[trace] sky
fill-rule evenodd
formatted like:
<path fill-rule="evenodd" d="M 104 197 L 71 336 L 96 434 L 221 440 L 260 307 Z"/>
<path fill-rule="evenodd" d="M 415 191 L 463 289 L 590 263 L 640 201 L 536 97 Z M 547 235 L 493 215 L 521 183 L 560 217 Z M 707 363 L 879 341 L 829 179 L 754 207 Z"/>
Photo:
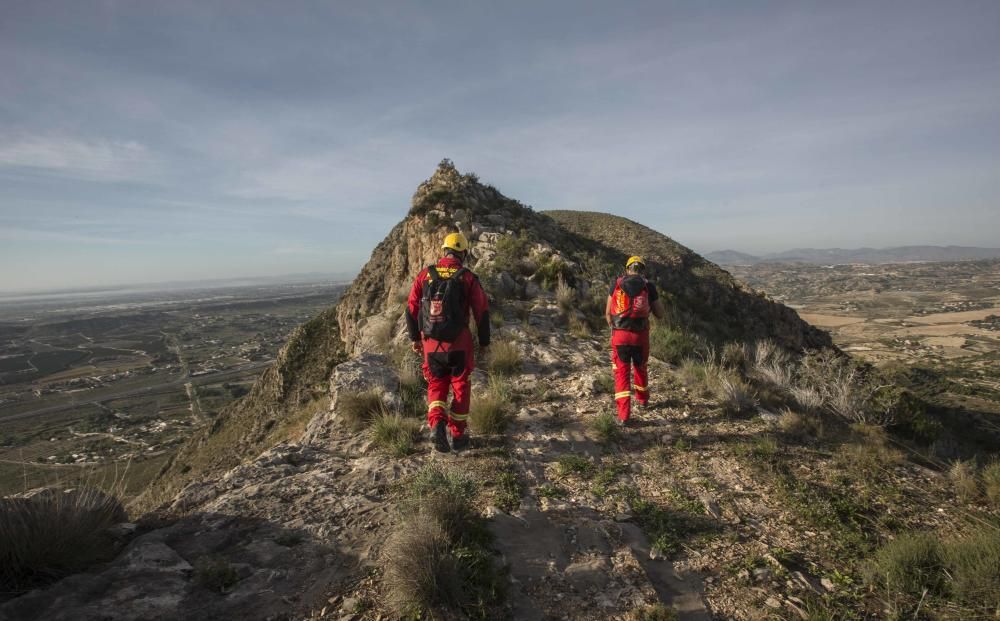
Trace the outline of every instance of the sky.
<path fill-rule="evenodd" d="M 701 252 L 730 248 L 758 254 L 798 247 L 848 247 L 922 244 L 1000 246 L 1000 2 L 695 2 L 478 1 L 422 2 L 87 1 L 5 0 L 0 3 L 0 292 L 313 272 L 353 274 L 409 207 L 411 194 L 444 157 L 534 209 L 585 209 L 615 213 L 646 224 Z"/>

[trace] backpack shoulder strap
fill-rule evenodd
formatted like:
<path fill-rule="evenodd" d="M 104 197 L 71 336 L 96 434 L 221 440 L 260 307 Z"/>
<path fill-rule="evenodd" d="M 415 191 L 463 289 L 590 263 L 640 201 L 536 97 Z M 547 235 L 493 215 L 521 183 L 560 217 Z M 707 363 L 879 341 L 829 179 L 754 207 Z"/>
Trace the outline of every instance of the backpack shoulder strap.
<path fill-rule="evenodd" d="M 431 281 L 437 281 L 441 279 L 440 274 L 437 270 L 436 265 L 431 265 L 427 267 L 427 274 Z"/>

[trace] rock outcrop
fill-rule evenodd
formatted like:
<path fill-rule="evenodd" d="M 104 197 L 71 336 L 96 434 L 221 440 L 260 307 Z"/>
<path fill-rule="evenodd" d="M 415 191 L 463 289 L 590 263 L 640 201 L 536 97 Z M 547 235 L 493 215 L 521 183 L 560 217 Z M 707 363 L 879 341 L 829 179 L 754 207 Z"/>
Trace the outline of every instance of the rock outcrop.
<path fill-rule="evenodd" d="M 340 302 L 294 332 L 275 363 L 260 378 L 249 395 L 227 408 L 211 426 L 198 432 L 161 473 L 142 505 L 159 508 L 127 536 L 124 551 L 114 562 L 0 605 L 0 618 L 132 620 L 145 618 L 354 619 L 377 600 L 379 551 L 394 520 L 392 505 L 395 484 L 427 463 L 443 459 L 422 443 L 415 455 L 395 460 L 374 449 L 370 438 L 340 423 L 337 407 L 343 392 L 377 389 L 390 407 L 399 400 L 398 354 L 405 342 L 402 310 L 413 275 L 438 257 L 444 234 L 461 229 L 473 242 L 471 263 L 495 301 L 495 325 L 501 338 L 514 342 L 523 356 L 521 372 L 508 381 L 512 395 L 527 402 L 514 417 L 508 439 L 494 437 L 446 463 L 495 478 L 500 459 L 507 468 L 503 485 L 517 484 L 511 507 L 489 509 L 499 557 L 512 565 L 511 611 L 517 618 L 573 612 L 587 619 L 623 618 L 630 610 L 662 600 L 672 603 L 686 620 L 709 619 L 699 576 L 681 563 L 666 561 L 640 525 L 638 498 L 601 497 L 564 473 L 562 495 L 545 494 L 562 455 L 573 454 L 600 469 L 604 488 L 639 492 L 656 487 L 662 472 L 604 455 L 587 423 L 611 403 L 602 384 L 607 360 L 602 333 L 570 333 L 568 322 L 600 327 L 608 282 L 629 254 L 643 254 L 670 304 L 674 324 L 713 340 L 773 338 L 791 349 L 830 346 L 829 338 L 798 319 L 794 312 L 740 285 L 723 271 L 660 234 L 623 219 L 598 214 L 538 213 L 444 162 L 416 191 L 408 214 L 378 246 Z M 668 423 L 688 417 L 688 405 L 664 397 L 657 409 L 637 417 L 643 428 L 621 443 L 622 450 L 639 452 L 668 434 Z M 656 361 L 652 379 L 667 392 L 669 366 Z M 573 288 L 571 305 L 559 304 L 553 291 L 560 283 Z M 536 530 L 552 539 L 535 545 Z"/>

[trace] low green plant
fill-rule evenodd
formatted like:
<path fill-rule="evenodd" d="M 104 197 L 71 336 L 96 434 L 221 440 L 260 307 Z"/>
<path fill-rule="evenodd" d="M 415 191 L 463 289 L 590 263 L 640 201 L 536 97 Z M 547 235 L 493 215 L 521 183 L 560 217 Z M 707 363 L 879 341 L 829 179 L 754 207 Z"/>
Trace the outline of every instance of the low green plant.
<path fill-rule="evenodd" d="M 575 453 L 565 453 L 559 456 L 556 466 L 559 476 L 566 476 L 572 474 L 578 474 L 585 478 L 587 478 L 595 472 L 596 468 L 592 461 L 582 455 Z"/>
<path fill-rule="evenodd" d="M 650 354 L 655 357 L 665 362 L 676 364 L 695 352 L 698 341 L 686 333 L 680 330 L 657 322 L 650 331 Z"/>
<path fill-rule="evenodd" d="M 283 532 L 274 537 L 274 542 L 282 546 L 289 547 L 293 547 L 301 543 L 305 540 L 305 536 L 300 531 L 283 531 Z"/>
<path fill-rule="evenodd" d="M 643 606 L 631 611 L 628 616 L 628 621 L 677 621 L 678 618 L 677 611 L 662 604 L 656 604 Z"/>
<path fill-rule="evenodd" d="M 405 418 L 397 413 L 384 412 L 377 415 L 372 422 L 370 431 L 373 442 L 387 453 L 395 457 L 403 457 L 414 452 L 414 444 L 420 428 L 420 422 L 411 418 Z"/>
<path fill-rule="evenodd" d="M 598 374 L 594 381 L 595 390 L 600 394 L 613 394 L 615 391 L 615 382 L 614 378 L 610 372 L 603 372 Z"/>
<path fill-rule="evenodd" d="M 567 490 L 557 485 L 547 484 L 543 484 L 536 489 L 536 495 L 541 498 L 562 499 L 568 496 Z"/>
<path fill-rule="evenodd" d="M 237 583 L 240 579 L 238 572 L 224 557 L 217 555 L 205 555 L 198 558 L 193 565 L 193 571 L 192 576 L 195 582 L 204 588 L 224 594 L 228 589 Z"/>
<path fill-rule="evenodd" d="M 603 413 L 598 415 L 590 420 L 590 427 L 597 437 L 598 441 L 602 443 L 607 444 L 617 441 L 621 436 L 620 428 L 615 415 L 608 413 Z"/>
<path fill-rule="evenodd" d="M 1000 607 L 1000 530 L 994 527 L 985 527 L 964 537 L 947 542 L 942 549 L 941 554 L 946 570 L 946 576 L 950 577 L 950 591 L 954 599 L 984 615 L 996 614 Z"/>
<path fill-rule="evenodd" d="M 475 395 L 472 400 L 469 420 L 473 430 L 479 434 L 487 435 L 502 434 L 506 429 L 511 418 L 508 411 L 509 401 L 488 391 Z"/>

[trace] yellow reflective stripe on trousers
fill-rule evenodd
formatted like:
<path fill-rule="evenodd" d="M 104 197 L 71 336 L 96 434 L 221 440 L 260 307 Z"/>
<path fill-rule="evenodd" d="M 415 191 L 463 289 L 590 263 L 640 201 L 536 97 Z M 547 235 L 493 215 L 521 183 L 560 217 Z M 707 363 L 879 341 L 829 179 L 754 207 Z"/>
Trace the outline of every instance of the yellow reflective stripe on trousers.
<path fill-rule="evenodd" d="M 636 384 L 635 386 L 634 384 L 634 389 L 638 392 L 647 392 L 648 390 L 646 386 L 641 386 Z"/>
<path fill-rule="evenodd" d="M 428 410 L 429 411 L 439 407 L 443 409 L 447 410 L 448 406 L 447 402 L 443 401 L 433 401 L 429 403 Z"/>
<path fill-rule="evenodd" d="M 460 421 L 464 421 L 468 419 L 470 415 L 469 413 L 463 414 L 459 414 L 452 412 L 448 416 L 454 420 Z"/>
<path fill-rule="evenodd" d="M 614 398 L 617 399 L 623 398 L 627 398 L 631 396 L 631 391 L 625 391 L 621 392 L 615 393 Z"/>

